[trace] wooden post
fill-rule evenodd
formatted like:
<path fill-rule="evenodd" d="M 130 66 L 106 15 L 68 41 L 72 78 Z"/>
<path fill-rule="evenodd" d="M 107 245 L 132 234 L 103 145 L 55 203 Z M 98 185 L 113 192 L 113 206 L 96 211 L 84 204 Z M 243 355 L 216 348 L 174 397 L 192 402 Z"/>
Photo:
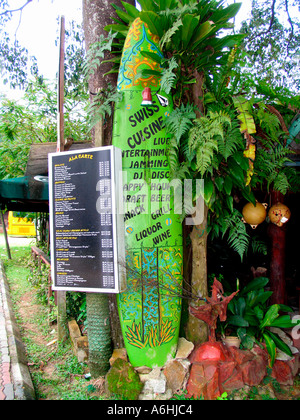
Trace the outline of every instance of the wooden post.
<path fill-rule="evenodd" d="M 64 150 L 64 85 L 64 57 L 65 53 L 64 49 L 65 39 L 65 19 L 63 15 L 61 18 L 60 39 L 59 62 L 58 87 L 58 118 L 57 141 L 57 152 L 63 152 Z M 58 342 L 64 342 L 67 336 L 66 315 L 66 291 L 56 291 L 57 309 L 58 313 L 57 316 L 58 338 Z"/>
<path fill-rule="evenodd" d="M 270 273 L 270 288 L 273 293 L 270 300 L 271 304 L 286 304 L 286 295 L 285 272 L 285 253 L 286 231 L 286 226 L 279 227 L 272 223 L 270 223 L 268 230 L 268 234 L 271 240 L 271 250 Z M 282 202 L 283 204 L 284 199 L 283 195 L 275 191 L 271 192 L 271 200 L 272 206 L 278 202 Z"/>
<path fill-rule="evenodd" d="M 8 259 L 12 259 L 11 256 L 10 248 L 9 245 L 7 232 L 5 223 L 4 218 L 4 216 L 2 210 L 1 211 L 1 218 L 3 229 L 3 230 L 5 241 L 7 251 Z"/>

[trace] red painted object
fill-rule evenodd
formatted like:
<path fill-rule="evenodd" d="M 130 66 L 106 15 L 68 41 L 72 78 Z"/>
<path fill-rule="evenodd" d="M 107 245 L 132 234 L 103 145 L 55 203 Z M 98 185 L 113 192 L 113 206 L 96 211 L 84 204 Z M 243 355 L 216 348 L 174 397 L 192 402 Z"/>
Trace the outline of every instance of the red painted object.
<path fill-rule="evenodd" d="M 194 307 L 190 306 L 189 310 L 192 315 L 201 320 L 207 323 L 209 327 L 209 342 L 216 342 L 216 337 L 215 332 L 217 325 L 217 318 L 219 317 L 221 321 L 225 321 L 227 317 L 227 308 L 228 304 L 239 291 L 233 292 L 230 296 L 224 297 L 224 292 L 222 284 L 215 278 L 213 283 L 212 290 L 212 294 L 211 298 L 206 299 L 208 303 L 198 307 Z"/>

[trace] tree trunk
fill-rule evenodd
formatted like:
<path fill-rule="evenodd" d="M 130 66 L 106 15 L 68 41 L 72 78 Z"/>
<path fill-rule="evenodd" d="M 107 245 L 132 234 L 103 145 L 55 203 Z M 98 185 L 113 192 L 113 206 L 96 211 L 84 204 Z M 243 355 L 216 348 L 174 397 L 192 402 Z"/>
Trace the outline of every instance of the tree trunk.
<path fill-rule="evenodd" d="M 107 31 L 104 30 L 104 27 L 115 22 L 113 21 L 113 17 L 117 17 L 111 4 L 113 3 L 121 8 L 122 6 L 121 0 L 83 0 L 83 23 L 86 51 L 90 45 L 99 40 L 101 34 L 107 37 Z M 93 100 L 93 96 L 100 91 L 105 92 L 109 84 L 115 86 L 117 82 L 117 74 L 106 74 L 111 68 L 111 63 L 105 63 L 100 66 L 99 70 L 90 78 L 89 83 L 90 98 Z M 102 120 L 94 127 L 94 143 L 95 147 L 106 145 L 110 145 L 112 140 L 112 127 L 113 118 L 106 117 L 104 124 Z M 102 145 L 96 140 L 100 138 L 99 131 L 102 132 L 103 136 Z M 125 2 L 134 5 L 135 5 L 135 0 L 128 0 Z M 109 53 L 106 53 L 105 59 L 112 58 Z"/>
<path fill-rule="evenodd" d="M 109 360 L 112 354 L 111 341 L 108 299 L 106 294 L 88 293 L 86 295 L 87 310 L 88 330 L 89 352 L 89 365 L 91 376 L 94 378 L 105 375 L 109 369 Z"/>
<path fill-rule="evenodd" d="M 191 288 L 192 294 L 201 297 L 207 297 L 208 292 L 207 287 L 207 208 L 205 205 L 203 223 L 199 225 L 195 225 L 190 235 L 192 246 L 192 265 Z M 189 315 L 185 331 L 186 333 L 186 338 L 196 344 L 199 344 L 207 341 L 208 335 L 208 331 L 207 324 L 190 314 Z"/>
<path fill-rule="evenodd" d="M 116 304 L 116 300 L 114 296 L 110 298 L 106 295 L 102 294 L 87 294 L 87 310 L 89 349 L 89 363 L 92 377 L 96 377 L 100 375 L 104 375 L 109 368 L 109 360 L 111 353 L 111 333 L 110 322 L 111 322 L 113 334 L 113 343 L 115 347 L 119 347 L 123 342 L 118 314 Z M 101 33 L 106 37 L 107 33 L 103 28 L 107 25 L 113 23 L 112 17 L 115 15 L 111 0 L 83 0 L 83 24 L 86 50 L 88 50 L 90 45 L 99 40 Z M 99 70 L 92 75 L 89 81 L 89 89 L 91 101 L 94 95 L 100 91 L 105 92 L 109 84 L 116 85 L 118 75 L 114 74 L 105 75 L 111 68 L 109 63 L 100 65 Z M 93 145 L 97 147 L 111 144 L 112 136 L 112 118 L 107 117 L 104 124 L 102 120 L 93 128 Z M 121 0 L 115 0 L 114 3 L 122 7 Z M 135 0 L 130 0 L 126 2 L 135 5 Z"/>
<path fill-rule="evenodd" d="M 192 262 L 191 285 L 191 291 L 198 296 L 203 297 L 207 297 L 208 290 L 207 289 L 207 214 L 208 210 L 203 201 L 204 209 L 204 215 L 203 222 L 199 225 L 194 225 L 190 235 L 192 246 Z M 197 344 L 207 341 L 208 335 L 208 329 L 206 323 L 189 314 L 188 320 L 185 331 L 187 339 Z M 196 117 L 199 118 L 203 112 L 203 92 L 204 74 L 197 71 L 194 71 L 194 76 L 196 80 L 192 90 L 193 103 L 197 106 Z"/>

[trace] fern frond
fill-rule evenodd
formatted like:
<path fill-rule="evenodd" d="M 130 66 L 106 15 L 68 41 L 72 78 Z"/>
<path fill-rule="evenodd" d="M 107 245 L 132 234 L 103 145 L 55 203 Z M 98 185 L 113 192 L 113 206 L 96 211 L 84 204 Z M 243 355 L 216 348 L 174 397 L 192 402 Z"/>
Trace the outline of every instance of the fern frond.
<path fill-rule="evenodd" d="M 100 34 L 100 40 L 90 45 L 88 52 L 87 51 L 86 61 L 83 67 L 83 71 L 86 78 L 92 76 L 100 66 L 103 61 L 104 57 L 106 51 L 111 51 L 113 42 L 115 35 L 110 31 L 107 36 Z"/>
<path fill-rule="evenodd" d="M 190 104 L 185 105 L 183 104 L 178 108 L 174 109 L 170 115 L 166 120 L 166 126 L 168 133 L 172 134 L 175 138 L 179 145 L 180 141 L 184 134 L 186 134 L 193 125 L 193 120 L 195 119 L 196 115 L 194 111 L 194 106 Z"/>
<path fill-rule="evenodd" d="M 259 253 L 265 255 L 267 255 L 268 251 L 267 243 L 261 240 L 256 236 L 252 237 L 251 246 L 253 253 Z"/>
<path fill-rule="evenodd" d="M 246 231 L 246 226 L 242 220 L 242 216 L 238 210 L 234 209 L 230 215 L 225 218 L 224 223 L 227 229 L 223 233 L 223 238 L 226 232 L 228 232 L 228 241 L 230 245 L 240 256 L 242 261 L 249 245 L 249 236 Z"/>
<path fill-rule="evenodd" d="M 202 117 L 195 120 L 193 128 L 189 131 L 189 149 L 196 152 L 197 169 L 202 176 L 211 164 L 215 152 L 218 152 L 218 135 L 223 139 L 224 131 L 224 126 L 227 122 L 230 125 L 231 121 L 227 113 L 222 112 L 216 113 L 210 111 L 207 117 Z"/>
<path fill-rule="evenodd" d="M 168 67 L 163 69 L 161 80 L 161 89 L 167 94 L 169 94 L 171 90 L 175 85 L 176 80 L 177 76 L 176 75 L 173 71 L 178 67 L 178 65 L 174 57 L 171 58 L 171 59 L 167 61 Z"/>
<path fill-rule="evenodd" d="M 160 41 L 160 48 L 163 49 L 164 45 L 170 42 L 172 38 L 172 37 L 178 30 L 182 25 L 182 22 L 180 18 L 173 24 L 173 26 L 165 32 Z"/>

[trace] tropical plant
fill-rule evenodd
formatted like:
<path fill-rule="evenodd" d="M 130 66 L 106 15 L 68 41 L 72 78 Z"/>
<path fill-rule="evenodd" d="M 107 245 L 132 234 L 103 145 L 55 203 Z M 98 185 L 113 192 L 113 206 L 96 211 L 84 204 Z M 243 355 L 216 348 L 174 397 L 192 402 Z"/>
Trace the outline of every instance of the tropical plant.
<path fill-rule="evenodd" d="M 241 340 L 242 348 L 251 349 L 255 343 L 260 345 L 264 341 L 270 357 L 270 365 L 273 366 L 275 360 L 277 348 L 288 355 L 292 356 L 289 346 L 280 338 L 278 334 L 270 330 L 272 327 L 281 328 L 290 328 L 295 326 L 289 315 L 281 315 L 281 313 L 293 311 L 288 306 L 279 304 L 268 306 L 267 302 L 273 292 L 264 290 L 269 281 L 269 278 L 259 277 L 248 283 L 232 300 L 228 306 L 228 311 L 227 320 L 223 323 L 219 323 L 222 331 L 228 328 L 235 331 L 237 335 Z"/>

